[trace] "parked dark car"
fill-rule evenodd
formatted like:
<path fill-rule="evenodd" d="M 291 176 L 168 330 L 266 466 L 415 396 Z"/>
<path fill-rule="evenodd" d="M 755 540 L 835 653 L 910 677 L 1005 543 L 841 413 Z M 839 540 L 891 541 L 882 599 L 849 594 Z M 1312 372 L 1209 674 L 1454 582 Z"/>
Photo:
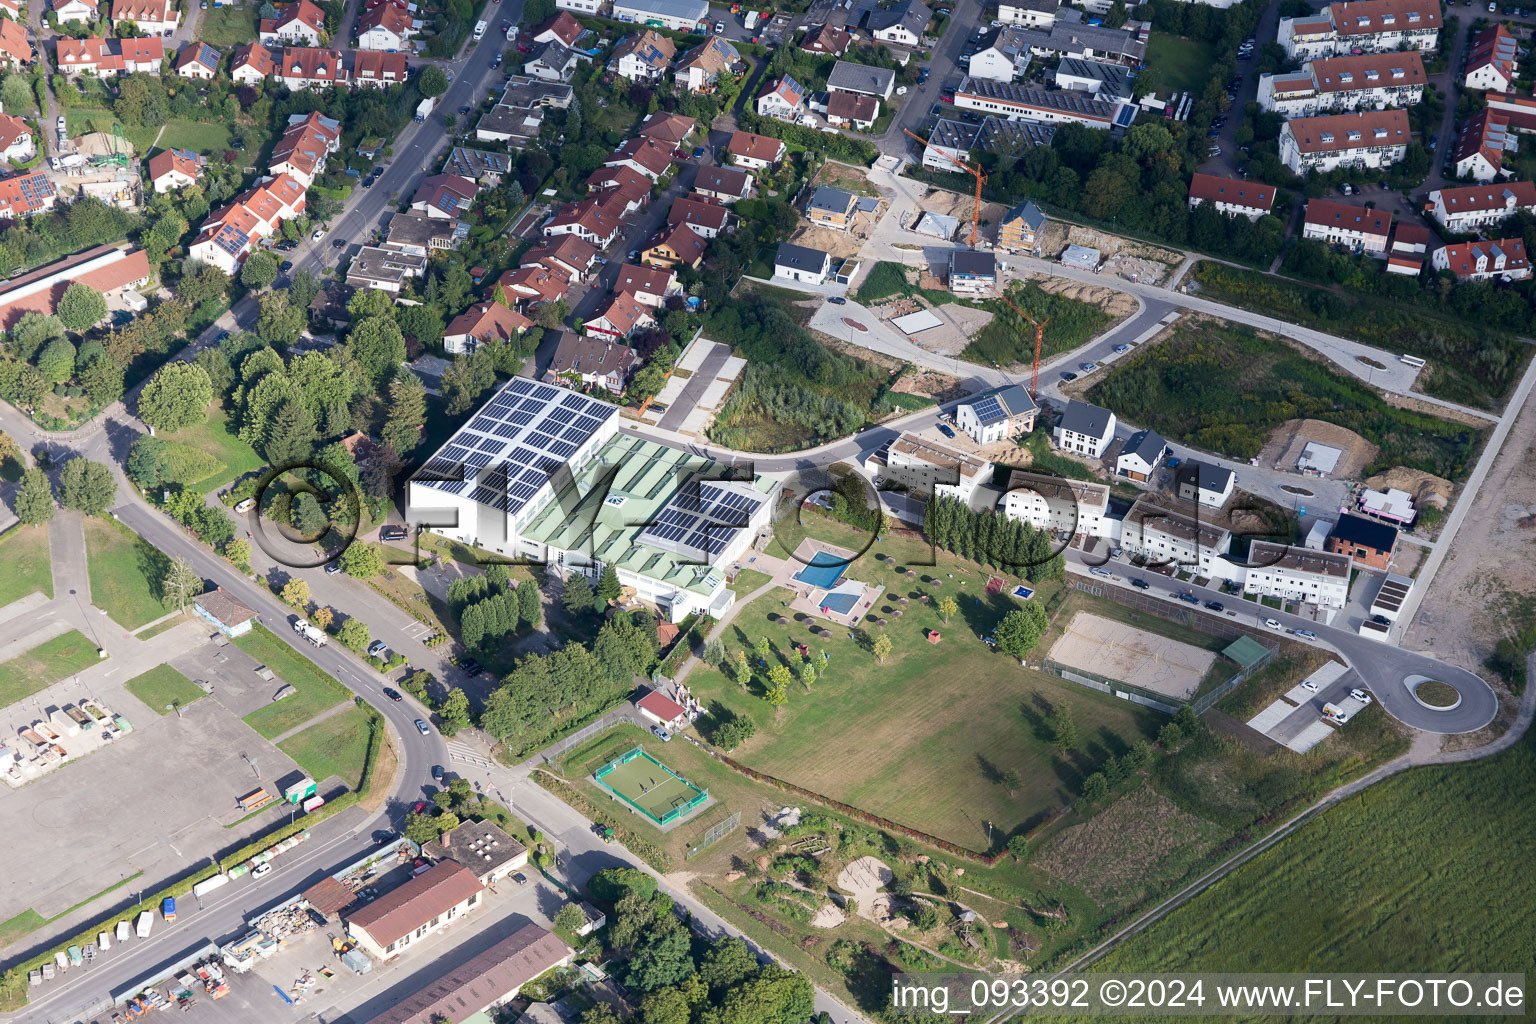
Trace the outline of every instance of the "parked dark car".
<path fill-rule="evenodd" d="M 1144 590 L 1150 589 L 1149 584 L 1144 579 L 1136 578 L 1130 581 L 1133 587 Z"/>
<path fill-rule="evenodd" d="M 1221 602 L 1213 601 L 1205 601 L 1205 607 L 1210 610 L 1220 612 L 1224 610 L 1224 606 Z"/>
<path fill-rule="evenodd" d="M 405 527 L 398 525 L 386 525 L 380 528 L 380 539 L 384 541 L 396 541 L 405 539 L 408 535 Z"/>
<path fill-rule="evenodd" d="M 464 673 L 470 678 L 475 678 L 483 672 L 483 668 L 479 662 L 473 659 L 465 659 L 459 666 Z"/>
<path fill-rule="evenodd" d="M 440 765 L 433 765 L 431 771 L 433 779 L 440 782 L 444 776 L 444 768 Z"/>

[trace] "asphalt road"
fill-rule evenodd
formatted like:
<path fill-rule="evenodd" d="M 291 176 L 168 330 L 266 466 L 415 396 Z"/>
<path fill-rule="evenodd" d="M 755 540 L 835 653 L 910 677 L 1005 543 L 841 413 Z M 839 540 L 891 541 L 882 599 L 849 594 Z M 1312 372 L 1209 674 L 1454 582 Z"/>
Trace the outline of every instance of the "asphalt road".
<path fill-rule="evenodd" d="M 1112 580 L 1092 576 L 1097 583 L 1130 588 L 1132 578 L 1146 581 L 1149 592 L 1176 600 L 1179 593 L 1192 592 L 1202 604 L 1189 606 L 1200 613 L 1232 618 L 1227 612 L 1236 612 L 1236 620 L 1265 632 L 1275 632 L 1264 620 L 1276 620 L 1287 634 L 1303 628 L 1318 634 L 1315 642 L 1293 636 L 1289 637 L 1337 652 L 1358 673 L 1368 689 L 1390 715 L 1414 729 L 1441 734 L 1472 732 L 1489 724 L 1497 712 L 1497 697 L 1489 686 L 1474 674 L 1418 654 L 1363 637 L 1349 630 L 1327 626 L 1307 618 L 1278 611 L 1210 587 L 1200 587 L 1131 565 L 1128 561 L 1111 561 L 1102 545 L 1098 554 L 1087 554 L 1071 547 L 1064 552 L 1069 570 L 1086 576 L 1090 567 L 1104 566 L 1116 574 Z M 1415 700 L 1403 680 L 1414 674 L 1440 680 L 1454 687 L 1462 697 L 1459 707 L 1445 712 L 1424 707 Z M 1218 613 L 1203 608 L 1206 601 L 1221 602 L 1226 610 Z"/>

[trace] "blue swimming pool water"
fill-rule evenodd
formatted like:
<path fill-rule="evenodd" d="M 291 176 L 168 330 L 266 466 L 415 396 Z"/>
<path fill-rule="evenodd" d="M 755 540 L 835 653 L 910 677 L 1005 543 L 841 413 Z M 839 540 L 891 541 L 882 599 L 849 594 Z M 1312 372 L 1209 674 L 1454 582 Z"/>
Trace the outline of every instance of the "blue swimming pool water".
<path fill-rule="evenodd" d="M 843 559 L 824 551 L 817 551 L 807 566 L 795 574 L 795 579 L 821 589 L 832 589 L 841 578 L 846 567 Z"/>
<path fill-rule="evenodd" d="M 832 612 L 844 616 L 848 615 L 857 603 L 860 595 L 856 593 L 829 594 L 823 600 L 822 605 Z"/>

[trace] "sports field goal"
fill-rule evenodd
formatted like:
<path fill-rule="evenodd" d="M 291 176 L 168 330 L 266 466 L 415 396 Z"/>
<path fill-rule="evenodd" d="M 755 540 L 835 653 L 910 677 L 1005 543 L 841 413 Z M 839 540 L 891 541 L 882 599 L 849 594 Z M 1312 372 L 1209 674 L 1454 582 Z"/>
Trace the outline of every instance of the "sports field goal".
<path fill-rule="evenodd" d="M 708 800 L 708 792 L 694 785 L 648 754 L 642 748 L 636 747 L 601 767 L 593 775 L 594 782 L 612 796 L 634 809 L 658 826 L 665 826 L 686 816 Z"/>

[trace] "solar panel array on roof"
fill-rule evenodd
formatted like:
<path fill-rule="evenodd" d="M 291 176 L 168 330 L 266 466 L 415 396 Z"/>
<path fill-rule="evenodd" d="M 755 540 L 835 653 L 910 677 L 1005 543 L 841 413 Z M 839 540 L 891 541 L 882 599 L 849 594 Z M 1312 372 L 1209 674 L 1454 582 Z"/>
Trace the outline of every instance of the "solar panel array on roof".
<path fill-rule="evenodd" d="M 721 553 L 747 525 L 766 499 L 748 484 L 719 481 L 695 481 L 682 488 L 640 535 L 648 542 L 678 554 L 709 559 Z"/>
<path fill-rule="evenodd" d="M 1009 416 L 995 396 L 988 396 L 974 403 L 972 407 L 982 425 L 987 425 L 1007 419 Z"/>
<path fill-rule="evenodd" d="M 607 422 L 618 415 L 618 408 L 571 391 L 515 377 L 425 465 L 415 482 L 452 494 L 462 494 L 473 484 L 470 499 L 511 515 L 521 511 L 548 481 L 551 473 L 562 465 Z"/>

